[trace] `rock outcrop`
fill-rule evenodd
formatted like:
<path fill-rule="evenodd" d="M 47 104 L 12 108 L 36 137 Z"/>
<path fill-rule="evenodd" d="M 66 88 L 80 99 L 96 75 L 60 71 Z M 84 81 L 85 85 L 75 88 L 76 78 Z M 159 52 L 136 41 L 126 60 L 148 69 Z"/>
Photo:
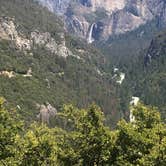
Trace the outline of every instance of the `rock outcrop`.
<path fill-rule="evenodd" d="M 7 40 L 12 41 L 15 45 L 15 47 L 19 50 L 25 51 L 29 51 L 37 46 L 41 46 L 52 53 L 65 58 L 70 55 L 72 55 L 72 53 L 66 46 L 64 35 L 64 34 L 61 35 L 62 41 L 59 43 L 56 42 L 49 32 L 39 32 L 38 30 L 31 32 L 30 36 L 29 37 L 25 37 L 23 34 L 18 32 L 13 18 L 4 17 L 2 18 L 1 16 L 0 21 L 0 40 Z"/>
<path fill-rule="evenodd" d="M 0 71 L 0 76 L 5 76 L 9 78 L 15 77 L 15 73 L 12 71 Z"/>
<path fill-rule="evenodd" d="M 32 77 L 32 70 L 30 67 L 25 74 L 23 74 L 17 73 L 13 71 L 9 71 L 5 70 L 4 71 L 0 71 L 0 76 L 4 76 L 10 78 L 12 78 L 17 76 L 28 77 Z"/>
<path fill-rule="evenodd" d="M 42 4 L 42 5 L 47 6 L 47 7 L 50 11 L 58 13 L 58 14 L 63 15 L 66 11 L 69 4 L 70 0 L 35 0 L 37 1 Z"/>
<path fill-rule="evenodd" d="M 39 106 L 40 110 L 40 112 L 37 116 L 38 119 L 43 123 L 45 123 L 49 125 L 50 121 L 50 119 L 55 117 L 57 113 L 56 107 L 55 109 L 51 104 L 47 103 L 46 105 L 43 104 Z"/>
<path fill-rule="evenodd" d="M 0 18 L 0 39 L 9 40 L 10 40 L 15 43 L 16 47 L 17 48 L 21 50 L 30 50 L 31 48 L 31 41 L 25 38 L 25 36 L 18 34 L 17 29 L 16 31 L 16 27 L 14 23 L 14 19 L 6 17 L 2 18 Z"/>

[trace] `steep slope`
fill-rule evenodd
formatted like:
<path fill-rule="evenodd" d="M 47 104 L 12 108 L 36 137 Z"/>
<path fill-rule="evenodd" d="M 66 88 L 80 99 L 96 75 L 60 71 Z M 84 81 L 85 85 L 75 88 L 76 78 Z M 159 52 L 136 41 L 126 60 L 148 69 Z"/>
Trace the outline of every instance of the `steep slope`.
<path fill-rule="evenodd" d="M 152 40 L 149 48 L 147 53 L 145 57 L 145 65 L 151 65 L 151 62 L 152 64 L 155 59 L 157 60 L 166 58 L 165 57 L 166 51 L 166 31 L 162 31 L 164 32 L 159 33 L 157 37 Z"/>
<path fill-rule="evenodd" d="M 85 41 L 79 39 L 66 34 L 61 20 L 53 14 L 32 1 L 20 0 L 0 0 L 0 96 L 6 97 L 6 100 L 19 110 L 20 110 L 25 119 L 34 119 L 39 112 L 37 106 L 48 102 L 59 110 L 64 103 L 72 103 L 81 107 L 85 107 L 93 102 L 94 102 L 101 106 L 107 115 L 107 122 L 113 124 L 125 113 L 119 112 L 120 106 L 119 97 L 117 91 L 117 85 L 111 81 L 111 73 L 106 73 L 106 62 L 100 51 L 93 47 L 87 45 Z"/>
<path fill-rule="evenodd" d="M 50 11 L 58 14 L 61 15 L 65 14 L 66 11 L 70 2 L 70 0 L 34 0 L 40 2 L 41 4 L 47 7 Z"/>
<path fill-rule="evenodd" d="M 153 40 L 151 42 L 148 48 L 141 52 L 140 52 L 139 56 L 136 56 L 133 60 L 132 57 L 128 57 L 128 59 L 122 63 L 121 64 L 123 67 L 127 76 L 128 76 L 126 80 L 126 81 L 128 85 L 127 89 L 135 96 L 139 97 L 143 102 L 149 105 L 153 105 L 159 108 L 162 114 L 163 119 L 165 119 L 166 105 L 165 100 L 166 102 L 166 31 L 164 30 L 155 36 Z"/>
<path fill-rule="evenodd" d="M 65 16 L 65 21 L 68 31 L 73 33 L 88 40 L 88 42 L 93 42 L 92 38 L 95 40 L 107 40 L 110 36 L 122 34 L 137 29 L 141 25 L 143 25 L 154 19 L 158 27 L 162 27 L 166 25 L 166 4 L 165 0 L 135 0 L 137 1 L 129 0 L 116 0 L 118 1 L 108 0 L 103 1 L 101 0 L 81 0 L 75 1 L 71 0 L 66 1 L 66 0 L 61 1 L 57 0 L 37 0 L 45 6 L 46 6 L 52 11 L 56 13 L 60 13 Z M 63 7 L 63 13 L 61 10 Z M 87 39 L 91 37 L 91 40 Z"/>

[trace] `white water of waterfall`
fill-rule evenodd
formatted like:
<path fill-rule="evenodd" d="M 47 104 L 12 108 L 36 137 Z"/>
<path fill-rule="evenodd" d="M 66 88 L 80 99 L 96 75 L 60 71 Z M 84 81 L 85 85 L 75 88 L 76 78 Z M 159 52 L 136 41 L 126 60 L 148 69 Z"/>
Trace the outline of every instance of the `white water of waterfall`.
<path fill-rule="evenodd" d="M 93 32 L 93 29 L 95 25 L 95 23 L 93 23 L 90 28 L 90 29 L 87 40 L 88 43 L 92 43 L 94 40 L 92 36 Z"/>

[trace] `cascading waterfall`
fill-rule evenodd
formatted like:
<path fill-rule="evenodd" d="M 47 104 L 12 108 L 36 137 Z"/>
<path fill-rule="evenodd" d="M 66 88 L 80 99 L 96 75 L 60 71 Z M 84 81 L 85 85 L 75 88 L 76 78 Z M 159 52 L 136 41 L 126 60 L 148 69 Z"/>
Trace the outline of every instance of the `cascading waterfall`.
<path fill-rule="evenodd" d="M 92 43 L 94 40 L 92 36 L 93 32 L 93 29 L 96 24 L 94 23 L 93 23 L 90 28 L 90 30 L 88 34 L 87 42 L 90 43 Z"/>

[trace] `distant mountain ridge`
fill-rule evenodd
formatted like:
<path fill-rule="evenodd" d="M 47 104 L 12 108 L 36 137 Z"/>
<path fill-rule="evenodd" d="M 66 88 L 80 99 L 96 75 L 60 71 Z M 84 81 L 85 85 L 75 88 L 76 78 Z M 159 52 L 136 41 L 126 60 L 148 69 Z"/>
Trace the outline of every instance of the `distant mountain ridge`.
<path fill-rule="evenodd" d="M 53 12 L 58 13 L 65 16 L 65 20 L 66 26 L 69 32 L 71 32 L 76 35 L 87 39 L 89 38 L 93 39 L 89 41 L 98 40 L 107 40 L 110 36 L 115 35 L 123 34 L 130 31 L 137 29 L 141 25 L 145 24 L 149 21 L 156 20 L 156 24 L 160 27 L 166 27 L 166 1 L 164 0 L 115 0 L 117 1 L 111 0 L 76 0 L 78 1 L 70 0 L 37 0 L 43 5 L 49 8 Z M 92 28 L 92 33 L 89 32 Z"/>

